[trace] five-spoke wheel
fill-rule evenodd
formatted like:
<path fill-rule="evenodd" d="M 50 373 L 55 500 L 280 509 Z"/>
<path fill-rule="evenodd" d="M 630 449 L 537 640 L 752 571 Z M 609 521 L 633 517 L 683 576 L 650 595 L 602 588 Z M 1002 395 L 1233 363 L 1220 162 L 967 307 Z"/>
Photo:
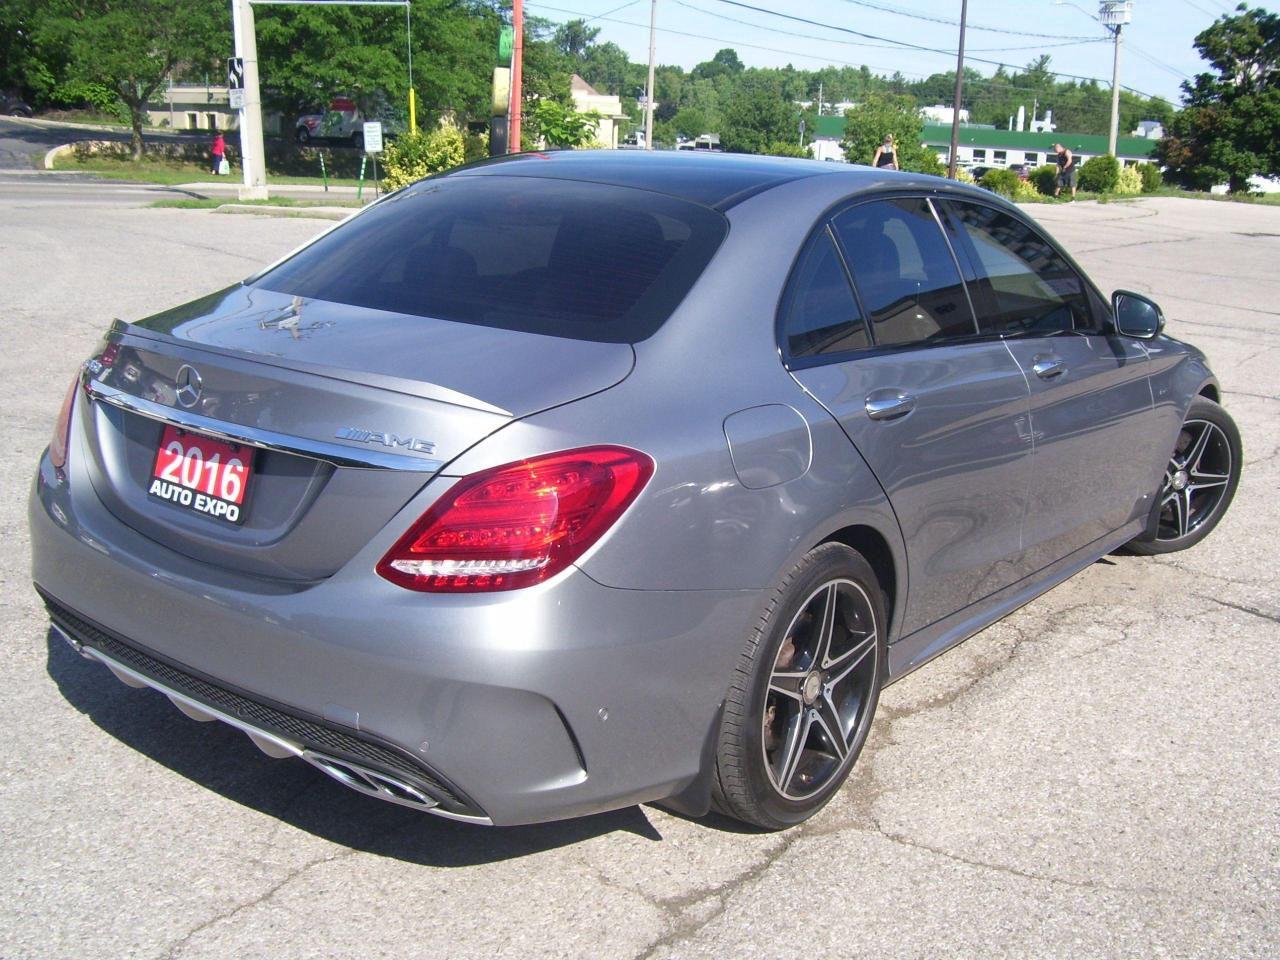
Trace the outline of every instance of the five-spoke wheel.
<path fill-rule="evenodd" d="M 1153 554 L 1185 549 L 1207 536 L 1223 516 L 1233 496 L 1239 479 L 1242 456 L 1239 434 L 1233 420 L 1219 405 L 1203 397 L 1197 397 L 1192 403 L 1176 440 L 1144 535 L 1129 545 L 1135 552 Z"/>
<path fill-rule="evenodd" d="M 863 557 L 842 543 L 822 544 L 802 560 L 776 588 L 768 610 L 744 650 L 727 699 L 718 748 L 713 796 L 719 809 L 732 817 L 770 829 L 779 829 L 806 820 L 831 798 L 848 774 L 865 741 L 874 713 L 885 669 L 885 603 L 875 573 Z"/>

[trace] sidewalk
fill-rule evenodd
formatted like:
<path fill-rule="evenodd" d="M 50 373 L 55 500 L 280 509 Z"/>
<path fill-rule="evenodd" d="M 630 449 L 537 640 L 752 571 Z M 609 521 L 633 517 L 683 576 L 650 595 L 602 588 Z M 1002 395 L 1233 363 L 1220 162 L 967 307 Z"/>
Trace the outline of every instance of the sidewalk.
<path fill-rule="evenodd" d="M 353 186 L 330 185 L 326 193 L 324 186 L 317 184 L 268 184 L 268 189 L 271 196 L 283 197 L 287 196 L 309 200 L 322 199 L 327 196 L 344 199 L 356 199 L 358 188 Z M 190 192 L 208 196 L 224 196 L 237 197 L 241 182 L 238 178 L 230 177 L 224 180 L 195 182 L 173 185 L 172 189 Z M 372 181 L 365 183 L 363 198 L 372 201 L 375 197 Z"/>

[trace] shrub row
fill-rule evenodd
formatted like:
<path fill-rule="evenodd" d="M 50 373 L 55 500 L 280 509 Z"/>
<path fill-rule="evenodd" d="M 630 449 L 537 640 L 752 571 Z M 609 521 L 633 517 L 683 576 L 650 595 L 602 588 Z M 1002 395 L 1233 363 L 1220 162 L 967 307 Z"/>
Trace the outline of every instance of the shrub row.
<path fill-rule="evenodd" d="M 1109 155 L 1092 157 L 1081 165 L 1078 176 L 1078 188 L 1087 192 L 1127 194 L 1149 193 L 1159 189 L 1163 182 L 1162 173 L 1154 164 L 1144 163 L 1121 167 L 1117 159 Z M 981 180 L 981 186 L 1014 200 L 1035 199 L 1039 196 L 1053 196 L 1057 181 L 1058 169 L 1055 164 L 1046 164 L 1031 170 L 1027 181 L 1023 181 L 1010 169 L 994 169 L 987 172 Z"/>

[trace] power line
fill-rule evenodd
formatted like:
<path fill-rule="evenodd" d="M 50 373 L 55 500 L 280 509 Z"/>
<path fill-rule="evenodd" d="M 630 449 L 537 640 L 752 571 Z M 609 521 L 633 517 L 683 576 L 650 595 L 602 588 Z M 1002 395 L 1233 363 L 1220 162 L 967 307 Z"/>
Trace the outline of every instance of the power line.
<path fill-rule="evenodd" d="M 871 2 L 867 0 L 842 0 L 846 3 L 910 18 L 956 27 L 960 25 L 958 20 L 921 13 Z M 1005 28 L 984 26 L 966 22 L 966 29 L 1046 39 L 1081 41 L 1093 41 L 1094 37 L 1074 37 L 1013 30 Z"/>
<path fill-rule="evenodd" d="M 727 40 L 723 37 L 697 33 L 670 28 L 657 27 L 658 32 L 697 39 L 709 40 L 718 43 L 731 43 L 736 47 L 760 50 L 806 60 L 812 60 L 829 65 L 836 65 L 858 68 L 864 67 L 882 72 L 879 79 L 890 80 L 889 74 L 896 73 L 920 80 L 926 80 L 939 74 L 927 74 L 876 64 L 844 60 L 837 58 L 742 41 Z M 526 0 L 527 5 L 580 18 L 587 15 L 581 11 L 554 6 L 537 0 Z M 600 15 L 600 19 L 623 26 L 627 26 L 647 31 L 650 25 Z M 1027 90 L 1008 83 L 1002 86 L 1014 96 L 1033 97 L 1037 95 L 1035 90 Z M 1001 85 L 1000 81 L 990 78 L 966 79 L 966 86 L 979 85 Z M 1049 75 L 1058 76 L 1099 84 L 1104 82 L 1095 78 L 1078 77 L 1046 71 Z M 1159 99 L 1125 86 L 1128 92 L 1148 99 Z"/>
<path fill-rule="evenodd" d="M 868 47 L 894 49 L 900 49 L 898 42 L 876 43 L 842 40 L 785 30 L 711 11 L 683 0 L 673 0 L 679 5 L 711 17 L 783 35 L 829 43 L 860 47 Z M 1108 37 L 1095 37 L 1077 40 L 1068 40 L 1062 43 L 1008 47 L 970 48 L 973 52 L 1004 52 L 1048 49 L 1109 41 Z"/>
<path fill-rule="evenodd" d="M 735 0 L 714 0 L 717 2 L 781 18 L 874 40 L 883 41 L 901 48 L 944 55 L 951 57 L 956 56 L 956 51 L 930 47 L 905 41 L 896 41 L 891 38 L 867 33 L 838 25 L 787 14 Z M 1105 84 L 1107 82 L 1097 78 L 1070 74 L 1057 71 L 1046 70 L 1050 75 Z M 1020 69 L 1017 65 L 979 57 L 967 57 L 966 60 L 1012 69 Z M 1125 86 L 1132 92 L 1153 100 L 1153 95 Z"/>

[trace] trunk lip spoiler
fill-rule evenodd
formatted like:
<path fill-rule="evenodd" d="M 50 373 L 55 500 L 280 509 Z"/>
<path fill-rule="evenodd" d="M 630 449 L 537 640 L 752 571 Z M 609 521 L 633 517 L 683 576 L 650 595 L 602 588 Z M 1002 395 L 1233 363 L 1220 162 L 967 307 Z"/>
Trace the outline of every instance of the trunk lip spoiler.
<path fill-rule="evenodd" d="M 91 399 L 150 419 L 208 435 L 231 442 L 326 462 L 336 467 L 379 470 L 391 470 L 435 474 L 444 466 L 443 460 L 352 447 L 333 442 L 283 434 L 245 425 L 229 423 L 153 402 L 124 392 L 86 376 L 83 387 Z"/>
<path fill-rule="evenodd" d="M 108 340 L 119 340 L 126 337 L 147 341 L 186 353 L 193 350 L 237 361 L 262 365 L 292 372 L 312 375 L 448 404 L 470 410 L 511 418 L 512 412 L 474 397 L 445 387 L 383 374 L 365 373 L 354 377 L 350 371 L 301 360 L 286 359 L 274 354 L 239 350 L 180 338 L 116 318 L 112 322 L 107 332 Z"/>

